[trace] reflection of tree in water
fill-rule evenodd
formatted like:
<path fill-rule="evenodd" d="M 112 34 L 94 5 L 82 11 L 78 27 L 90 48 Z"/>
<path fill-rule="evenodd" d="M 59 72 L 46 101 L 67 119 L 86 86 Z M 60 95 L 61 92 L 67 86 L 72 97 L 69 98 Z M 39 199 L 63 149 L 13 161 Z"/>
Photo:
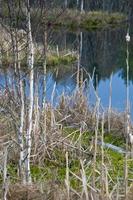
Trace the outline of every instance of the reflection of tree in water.
<path fill-rule="evenodd" d="M 85 68 L 87 72 L 88 72 L 92 75 L 95 67 L 95 77 L 97 77 L 98 84 L 100 80 L 104 80 L 110 78 L 112 72 L 115 73 L 121 70 L 120 76 L 124 79 L 126 80 L 126 44 L 125 39 L 126 31 L 126 25 L 124 25 L 123 28 L 118 28 L 113 29 L 109 28 L 105 30 L 99 30 L 86 32 L 82 32 L 82 43 L 81 60 L 80 65 Z M 64 51 L 69 49 L 70 51 L 75 50 L 73 51 L 78 51 L 79 44 L 78 41 L 80 38 L 80 32 L 75 33 L 71 32 L 67 32 L 66 30 L 62 30 L 54 32 L 50 35 L 50 37 L 55 42 L 50 43 L 50 45 L 52 44 L 54 49 L 58 44 L 59 50 Z M 53 76 L 56 81 L 57 82 L 64 81 L 62 80 L 69 78 L 75 71 L 76 73 L 76 65 L 77 67 L 76 63 L 74 69 L 70 66 L 61 66 L 58 71 L 58 77 L 56 71 Z M 133 51 L 133 44 L 131 40 L 130 47 L 130 65 L 131 67 L 133 64 L 133 56 L 131 55 Z M 130 66 L 130 73 L 129 76 L 130 80 L 133 80 L 133 70 Z M 76 79 L 77 78 L 73 77 L 73 81 L 76 85 Z M 131 34 L 132 36 L 132 31 Z"/>
<path fill-rule="evenodd" d="M 133 83 L 133 45 L 131 45 L 129 49 L 130 54 L 129 55 L 129 81 Z M 127 77 L 127 73 L 126 60 L 124 58 L 126 58 L 126 52 L 125 55 L 123 51 L 123 57 L 122 56 L 123 64 L 121 68 L 121 72 L 120 75 L 122 78 L 122 80 L 123 78 L 126 85 Z M 125 48 L 126 50 L 126 45 Z"/>
<path fill-rule="evenodd" d="M 84 33 L 84 37 L 83 41 L 84 41 L 83 47 L 82 64 L 91 74 L 92 72 L 94 67 L 95 67 L 98 74 L 99 77 L 100 75 L 100 79 L 104 79 L 109 78 L 112 72 L 113 71 L 117 71 L 119 67 L 118 64 L 121 44 L 122 46 L 123 44 L 122 36 L 123 37 L 125 38 L 124 34 L 118 30 L 114 31 L 108 30 L 105 31 L 97 31 L 88 33 Z"/>
<path fill-rule="evenodd" d="M 81 61 L 80 65 L 86 69 L 86 71 L 92 74 L 95 67 L 95 75 L 98 79 L 98 83 L 101 80 L 108 79 L 111 75 L 112 72 L 115 73 L 121 69 L 122 69 L 123 73 L 122 74 L 122 78 L 125 79 L 126 77 L 125 69 L 126 49 L 125 34 L 126 36 L 126 26 L 124 29 L 120 28 L 112 30 L 113 29 L 109 29 L 98 31 L 83 32 L 82 37 L 82 44 Z M 60 33 L 62 39 L 56 40 L 55 44 L 60 46 L 61 49 L 63 49 L 65 44 L 65 47 L 71 49 L 75 48 L 79 49 L 74 45 L 77 45 L 77 34 L 72 33 L 64 34 L 64 35 Z M 61 67 L 58 73 L 58 77 L 56 77 L 56 81 L 59 81 L 72 75 L 73 71 L 71 71 L 71 66 L 70 68 L 66 67 Z M 133 52 L 132 50 L 133 48 L 133 44 L 131 44 L 130 47 L 130 52 Z M 63 37 L 66 38 L 66 42 L 64 45 L 64 41 Z M 129 77 L 133 80 L 133 75 Z M 131 74 L 133 74 L 132 69 L 129 70 L 131 70 Z M 133 62 L 131 59 L 129 63 Z M 132 57 L 131 55 L 130 58 Z"/>
<path fill-rule="evenodd" d="M 67 81 L 68 78 L 73 77 L 71 76 L 76 77 L 74 76 L 72 76 L 76 73 L 76 69 L 75 65 L 70 65 L 72 66 L 60 66 L 58 69 L 58 67 L 54 70 L 53 75 L 53 79 L 58 83 Z"/>

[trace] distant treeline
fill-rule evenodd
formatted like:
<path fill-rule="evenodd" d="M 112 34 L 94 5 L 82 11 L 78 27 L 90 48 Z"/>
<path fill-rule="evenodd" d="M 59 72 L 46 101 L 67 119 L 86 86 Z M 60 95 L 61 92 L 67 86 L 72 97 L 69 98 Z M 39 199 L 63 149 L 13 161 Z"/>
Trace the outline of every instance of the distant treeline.
<path fill-rule="evenodd" d="M 41 1 L 39 0 L 40 4 L 42 4 L 49 7 L 49 6 L 56 7 L 62 7 L 62 8 L 66 6 L 69 8 L 76 8 L 80 9 L 81 8 L 81 4 L 83 4 L 83 8 L 85 11 L 102 10 L 110 12 L 122 12 L 126 13 L 130 16 L 132 16 L 133 14 L 133 0 L 49 0 Z M 35 0 L 31 0 L 31 4 L 34 5 L 36 5 L 37 1 Z"/>

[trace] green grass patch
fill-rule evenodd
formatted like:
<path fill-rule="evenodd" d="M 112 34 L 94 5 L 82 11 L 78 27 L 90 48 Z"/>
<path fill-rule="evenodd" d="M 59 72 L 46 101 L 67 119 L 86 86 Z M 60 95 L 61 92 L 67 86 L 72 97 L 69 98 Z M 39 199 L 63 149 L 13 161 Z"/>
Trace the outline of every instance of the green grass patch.
<path fill-rule="evenodd" d="M 119 147 L 123 147 L 124 149 L 125 145 L 125 139 L 120 135 L 112 133 L 107 134 L 109 133 L 105 134 L 104 138 L 104 142 L 106 143 L 110 143 L 114 145 Z"/>
<path fill-rule="evenodd" d="M 70 55 L 70 54 L 65 56 L 63 55 L 57 56 L 59 55 L 54 55 L 50 54 L 52 55 L 48 55 L 47 60 L 47 65 L 48 69 L 52 67 L 65 66 L 69 65 L 75 62 L 77 59 L 76 55 Z M 6 56 L 8 55 L 3 55 L 2 59 L 3 65 L 4 66 L 10 66 L 8 65 L 14 62 L 13 59 L 13 55 L 9 54 L 11 55 Z M 40 66 L 38 67 L 43 66 L 43 59 L 38 57 L 40 57 L 40 55 L 36 54 L 35 55 L 35 61 L 34 65 L 38 66 Z M 21 66 L 24 68 L 22 69 L 27 69 L 27 62 L 26 55 L 25 57 L 21 59 Z"/>
<path fill-rule="evenodd" d="M 45 157 L 44 163 L 40 166 L 37 164 L 31 164 L 31 170 L 32 178 L 33 182 L 49 182 L 55 181 L 62 186 L 65 186 L 66 170 L 66 156 L 65 158 L 66 151 L 68 151 L 69 163 L 69 170 L 81 178 L 81 170 L 80 159 L 85 160 L 85 172 L 89 182 L 92 178 L 93 164 L 93 146 L 92 149 L 92 156 L 86 155 L 81 155 L 73 149 L 70 148 L 66 149 L 62 146 L 58 146 L 54 147 L 50 153 L 50 157 Z M 108 177 L 110 181 L 109 188 L 110 192 L 113 189 L 114 185 L 117 181 L 118 176 L 122 181 L 124 177 L 124 169 L 125 155 L 113 151 L 113 150 L 104 148 L 104 163 L 108 171 L 109 176 Z M 70 144 L 74 144 L 78 139 L 81 134 L 77 128 L 73 128 L 65 127 L 63 130 L 63 136 L 68 138 L 66 140 L 73 142 Z M 115 145 L 123 147 L 124 140 L 121 136 L 110 134 L 104 136 L 104 141 Z M 80 141 L 83 148 L 86 149 L 90 147 L 90 141 L 95 134 L 88 131 L 82 133 L 81 141 Z M 7 168 L 11 178 L 11 182 L 14 183 L 19 179 L 17 172 L 17 165 L 9 163 Z M 71 172 L 69 176 L 70 180 L 70 186 L 77 191 L 81 191 L 82 187 L 82 182 L 75 177 Z M 101 172 L 101 148 L 99 144 L 97 151 L 96 175 L 98 181 L 99 179 Z M 133 160 L 129 159 L 128 162 L 128 173 L 129 171 L 128 179 L 133 179 Z M 101 186 L 99 180 L 96 184 L 99 190 Z M 0 182 L 2 182 L 2 177 L 0 177 Z M 88 166 L 87 163 L 91 163 Z"/>
<path fill-rule="evenodd" d="M 64 56 L 60 55 L 62 56 L 52 55 L 50 56 L 48 56 L 47 61 L 47 65 L 48 67 L 62 65 L 67 65 L 72 63 L 76 61 L 77 57 L 76 59 L 76 56 L 70 55 Z"/>
<path fill-rule="evenodd" d="M 83 12 L 81 13 L 80 11 L 72 9 L 68 9 L 56 20 L 55 20 L 57 15 L 59 11 L 58 10 L 50 11 L 49 10 L 48 17 L 48 21 L 57 26 L 63 26 L 68 28 L 71 30 L 75 30 L 81 28 L 88 30 L 100 28 L 107 26 L 115 26 L 119 24 L 124 20 L 126 20 L 126 16 L 124 14 L 116 12 L 117 13 L 110 13 L 103 11 L 97 11 Z"/>

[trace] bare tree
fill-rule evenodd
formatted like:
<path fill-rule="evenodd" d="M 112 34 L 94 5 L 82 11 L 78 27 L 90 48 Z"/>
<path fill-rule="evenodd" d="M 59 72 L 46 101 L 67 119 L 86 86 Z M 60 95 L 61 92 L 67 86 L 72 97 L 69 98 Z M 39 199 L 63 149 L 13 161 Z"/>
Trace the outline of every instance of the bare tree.
<path fill-rule="evenodd" d="M 84 0 L 81 0 L 81 6 L 80 9 L 82 13 L 84 10 Z"/>
<path fill-rule="evenodd" d="M 20 94 L 21 106 L 20 121 L 20 126 L 18 136 L 18 142 L 20 147 L 19 168 L 19 174 L 21 178 L 21 180 L 24 184 L 26 182 L 25 177 L 26 179 L 25 174 L 24 158 L 24 124 L 25 112 L 25 108 L 24 93 L 24 86 L 22 78 L 22 76 L 21 76 L 20 76 L 19 86 L 20 88 Z M 18 67 L 20 74 L 21 75 L 21 71 L 20 62 L 18 57 Z"/>
<path fill-rule="evenodd" d="M 29 0 L 27 0 L 27 20 L 28 42 L 28 54 L 27 59 L 28 67 L 30 71 L 30 78 L 29 76 L 30 82 L 30 100 L 29 105 L 28 122 L 28 127 L 26 135 L 26 157 L 25 162 L 26 166 L 26 181 L 27 183 L 31 183 L 32 180 L 31 179 L 30 162 L 31 148 L 31 137 L 33 121 L 32 119 L 33 113 L 33 104 L 34 86 L 34 68 L 33 70 L 34 64 L 34 49 L 32 36 L 31 27 L 31 20 L 30 5 Z"/>

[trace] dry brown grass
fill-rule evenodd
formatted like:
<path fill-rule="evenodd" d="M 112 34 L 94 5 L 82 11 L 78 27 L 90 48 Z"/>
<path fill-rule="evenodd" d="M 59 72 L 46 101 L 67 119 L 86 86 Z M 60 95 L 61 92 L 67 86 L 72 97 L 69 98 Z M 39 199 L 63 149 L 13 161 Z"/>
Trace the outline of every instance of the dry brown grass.
<path fill-rule="evenodd" d="M 80 143 L 80 138 L 85 131 L 94 133 L 96 122 L 95 114 L 94 116 L 95 109 L 89 109 L 87 99 L 83 94 L 83 90 L 79 89 L 70 97 L 62 95 L 58 108 L 51 107 L 53 106 L 49 104 L 46 105 L 47 125 L 47 140 L 45 144 L 42 140 L 44 117 L 44 113 L 39 110 L 40 114 L 38 129 L 33 133 L 32 142 L 32 149 L 31 164 L 36 165 L 41 167 L 45 167 L 45 161 L 58 168 L 64 163 L 64 159 L 62 161 L 60 157 L 62 152 L 64 156 L 67 150 L 72 158 L 79 158 L 86 159 L 92 162 L 93 153 L 94 149 L 91 151 L 92 155 L 90 157 L 90 149 L 86 153 Z M 65 186 L 64 182 L 62 185 L 56 182 L 56 173 L 52 172 L 55 180 L 51 180 L 52 183 L 46 181 L 43 186 L 38 186 L 34 185 L 26 187 L 26 186 L 19 184 L 10 185 L 8 195 L 8 200 L 16 200 L 14 199 L 23 200 L 33 200 L 33 199 L 37 200 L 41 199 L 48 200 L 57 200 L 55 199 L 63 200 L 67 200 L 67 195 Z M 0 130 L 1 136 L 5 136 L 9 134 L 9 139 L 13 142 L 13 146 L 10 150 L 8 156 L 8 162 L 15 163 L 16 166 L 19 159 L 18 155 L 17 134 L 19 122 L 19 117 L 20 107 L 18 102 L 16 102 L 16 99 L 11 97 L 7 95 L 6 100 L 2 99 L 1 104 L 4 110 L 0 115 L 1 125 L 2 130 Z M 111 131 L 115 134 L 120 134 L 124 136 L 125 124 L 125 116 L 126 115 L 111 111 Z M 71 132 L 64 136 L 63 129 L 65 127 L 77 129 L 81 133 L 77 139 L 77 141 L 72 140 L 68 135 L 73 133 Z M 86 199 L 84 194 L 81 194 L 81 191 L 75 192 L 70 189 L 70 200 Z M 106 133 L 108 126 L 108 113 L 106 113 L 105 119 L 105 123 L 104 128 Z M 101 195 L 97 192 L 95 196 L 94 200 L 99 200 Z M 102 119 L 100 114 L 99 127 L 101 130 L 101 123 Z M 78 172 L 79 179 L 82 179 L 80 172 Z M 90 148 L 90 141 L 88 141 L 88 148 Z M 58 150 L 60 154 L 56 155 L 56 150 Z M 16 121 L 11 120 L 12 115 Z M 34 110 L 34 121 L 36 114 Z M 18 124 L 15 128 L 13 124 Z M 90 196 L 90 187 L 88 190 Z M 12 127 L 12 128 L 7 124 L 9 123 Z M 25 125 L 25 132 L 26 130 L 26 123 Z M 92 143 L 93 146 L 93 140 Z"/>
<path fill-rule="evenodd" d="M 131 185 L 130 189 L 127 196 L 127 200 L 133 200 L 133 185 Z"/>
<path fill-rule="evenodd" d="M 66 188 L 63 187 L 59 185 L 53 182 L 53 183 L 48 182 L 50 183 L 45 183 L 40 187 L 42 187 L 41 191 L 38 186 L 34 185 L 24 185 L 17 183 L 19 184 L 10 185 L 9 188 L 8 192 L 7 197 L 8 200 L 58 200 L 68 200 L 68 198 Z M 70 190 L 70 193 L 69 200 L 86 200 L 86 198 L 85 194 L 79 195 L 80 194 L 73 192 L 75 191 Z M 106 200 L 106 197 L 105 199 L 101 199 L 100 195 L 99 194 L 95 194 L 96 199 L 95 200 Z M 88 195 L 89 199 L 92 199 L 91 191 L 89 191 Z"/>
<path fill-rule="evenodd" d="M 8 200 L 58 200 L 67 200 L 66 189 L 56 183 L 52 182 L 53 183 L 49 182 L 41 185 L 41 191 L 39 188 L 39 184 L 38 186 L 34 185 L 26 185 L 18 184 L 10 185 L 9 188 L 8 192 L 7 197 Z M 71 199 L 73 200 L 77 200 L 79 199 L 77 195 L 75 195 L 72 191 L 71 193 Z"/>
<path fill-rule="evenodd" d="M 42 141 L 43 129 L 44 120 L 43 116 L 43 112 L 39 111 L 40 115 L 38 127 L 33 134 L 32 143 L 33 143 L 32 147 L 32 151 L 33 157 L 34 162 L 42 160 L 46 157 L 46 154 L 52 152 L 55 147 L 57 146 L 66 150 L 69 148 L 64 145 L 64 143 L 70 144 L 71 142 L 67 137 L 66 139 L 62 133 L 62 128 L 65 127 L 75 128 L 79 129 L 82 128 L 82 131 L 87 131 L 94 132 L 95 128 L 96 121 L 94 113 L 96 108 L 90 110 L 89 107 L 86 96 L 83 93 L 82 87 L 81 89 L 75 91 L 71 96 L 67 96 L 63 95 L 61 96 L 59 105 L 57 108 L 53 108 L 49 103 L 46 105 L 47 127 L 47 141 L 45 145 Z M 19 121 L 20 105 L 13 96 L 12 99 L 10 92 L 8 97 L 8 95 L 0 100 L 0 105 L 3 110 L 0 115 L 0 137 L 4 136 L 6 139 L 6 141 L 13 140 L 14 144 L 14 148 L 12 149 L 14 152 L 12 158 L 13 158 L 15 154 L 17 158 L 18 149 L 17 151 L 17 135 L 19 127 Z M 115 112 L 111 110 L 110 122 L 111 120 L 111 133 L 122 135 L 125 138 L 125 114 Z M 105 134 L 108 132 L 108 112 L 105 115 L 105 126 L 104 124 Z M 99 128 L 101 128 L 101 123 L 102 119 L 100 114 L 100 119 Z M 25 133 L 26 131 L 26 123 L 25 125 Z M 34 111 L 34 118 L 36 114 Z"/>
<path fill-rule="evenodd" d="M 16 185 L 10 185 L 9 190 L 7 195 L 7 199 L 10 200 L 43 200 L 46 198 L 43 198 L 43 194 L 41 194 L 41 193 L 37 187 L 33 185 L 30 186 L 26 185 L 18 184 L 14 184 Z"/>

